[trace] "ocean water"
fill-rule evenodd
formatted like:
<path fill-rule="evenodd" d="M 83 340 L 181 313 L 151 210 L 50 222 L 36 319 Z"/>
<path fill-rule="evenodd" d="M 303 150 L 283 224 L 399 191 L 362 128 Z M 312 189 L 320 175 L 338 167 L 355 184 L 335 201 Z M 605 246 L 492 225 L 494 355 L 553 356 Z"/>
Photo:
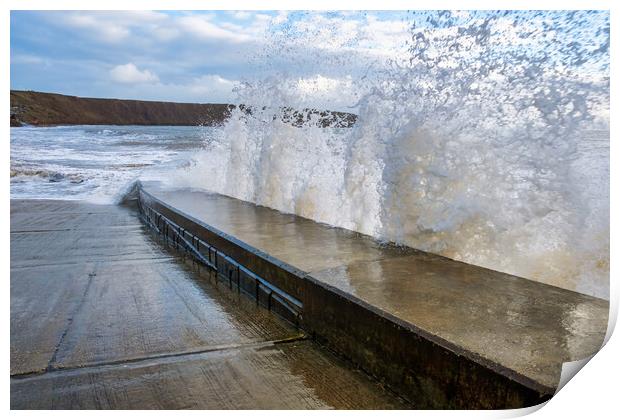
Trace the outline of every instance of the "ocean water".
<path fill-rule="evenodd" d="M 210 127 L 146 126 L 61 126 L 57 127 L 27 127 L 11 128 L 11 157 L 10 166 L 11 198 L 77 199 L 109 204 L 119 201 L 137 179 L 168 182 L 174 178 L 176 172 L 182 171 L 192 163 L 192 155 L 204 149 L 205 145 L 221 134 L 221 129 Z"/>
<path fill-rule="evenodd" d="M 311 63 L 316 74 L 347 68 L 346 83 L 337 85 L 338 95 L 351 101 L 344 109 L 358 114 L 357 123 L 349 129 L 325 128 L 310 119 L 301 128 L 282 122 L 282 107 L 303 108 L 317 102 L 330 109 L 330 84 L 338 75 L 315 77 L 311 89 L 299 90 L 309 83 L 275 65 L 257 66 L 257 76 L 237 89 L 237 102 L 253 107 L 252 114 L 236 109 L 223 127 L 88 127 L 20 128 L 11 130 L 11 197 L 65 197 L 114 202 L 135 179 L 157 179 L 173 187 L 201 188 L 356 231 L 486 267 L 608 299 L 609 295 L 609 14 L 605 12 L 427 12 L 411 15 L 406 43 L 393 46 L 396 54 L 381 56 L 350 53 L 351 45 L 366 46 L 363 35 L 339 39 L 340 27 L 321 26 L 320 33 L 308 29 L 303 16 L 293 16 L 265 33 L 264 50 L 257 53 L 257 60 L 293 61 L 300 69 Z"/>

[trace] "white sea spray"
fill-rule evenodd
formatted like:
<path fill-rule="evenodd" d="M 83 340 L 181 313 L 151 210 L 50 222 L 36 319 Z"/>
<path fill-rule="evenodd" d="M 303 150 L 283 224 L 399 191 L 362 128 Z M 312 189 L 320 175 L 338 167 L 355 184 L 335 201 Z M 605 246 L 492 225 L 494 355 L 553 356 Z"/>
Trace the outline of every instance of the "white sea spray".
<path fill-rule="evenodd" d="M 238 101 L 252 108 L 252 113 L 236 108 L 220 135 L 195 157 L 193 166 L 181 176 L 187 183 L 280 210 L 483 266 L 599 296 L 609 297 L 609 15 L 604 12 L 430 12 L 410 15 L 407 43 L 396 46 L 398 55 L 365 55 L 349 52 L 348 47 L 368 42 L 361 34 L 342 36 L 338 25 L 320 28 L 332 42 L 317 46 L 318 33 L 294 21 L 277 25 L 268 33 L 265 50 L 259 55 L 264 64 L 297 56 L 300 68 L 311 64 L 316 76 L 303 78 L 279 70 L 277 65 L 266 64 L 263 78 L 246 81 L 238 91 Z M 324 128 L 312 117 L 300 128 L 283 121 L 283 107 L 329 106 L 324 94 L 340 88 L 359 118 L 352 128 Z M 347 60 L 358 60 L 372 58 L 365 70 L 339 78 L 323 76 Z"/>

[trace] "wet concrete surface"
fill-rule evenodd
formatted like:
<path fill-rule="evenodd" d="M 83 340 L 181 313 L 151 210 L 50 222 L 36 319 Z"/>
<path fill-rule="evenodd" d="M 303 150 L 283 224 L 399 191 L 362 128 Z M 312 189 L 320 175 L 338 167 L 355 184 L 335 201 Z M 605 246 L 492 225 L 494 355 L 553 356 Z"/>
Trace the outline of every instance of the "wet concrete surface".
<path fill-rule="evenodd" d="M 335 408 L 368 409 L 408 408 L 405 404 L 380 389 L 372 382 L 361 378 L 359 373 L 351 370 L 329 353 L 318 351 L 310 341 L 205 352 L 192 355 L 178 356 L 113 365 L 54 372 L 37 377 L 26 378 L 11 382 L 12 408 L 49 409 L 321 409 Z"/>
<path fill-rule="evenodd" d="M 64 408 L 359 408 L 407 408 L 407 404 L 362 373 L 311 341 L 293 326 L 246 298 L 215 282 L 208 271 L 199 269 L 164 247 L 142 226 L 134 211 L 126 207 L 95 205 L 73 201 L 11 200 L 11 409 Z"/>
<path fill-rule="evenodd" d="M 609 306 L 607 301 L 521 278 L 470 265 L 403 247 L 386 246 L 358 233 L 332 227 L 220 195 L 194 191 L 160 189 L 155 185 L 146 185 L 145 189 L 162 201 L 304 272 L 308 276 L 334 287 L 450 343 L 497 365 L 499 370 L 505 368 L 546 389 L 555 389 L 558 383 L 563 362 L 583 359 L 599 350 L 606 332 Z"/>

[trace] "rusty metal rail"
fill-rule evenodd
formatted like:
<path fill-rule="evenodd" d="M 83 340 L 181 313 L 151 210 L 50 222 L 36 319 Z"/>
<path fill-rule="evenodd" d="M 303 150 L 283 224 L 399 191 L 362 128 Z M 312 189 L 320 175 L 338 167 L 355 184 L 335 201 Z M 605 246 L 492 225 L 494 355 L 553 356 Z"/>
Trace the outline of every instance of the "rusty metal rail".
<path fill-rule="evenodd" d="M 183 251 L 192 256 L 195 261 L 205 266 L 216 273 L 215 279 L 222 277 L 227 281 L 231 290 L 235 288 L 238 293 L 244 293 L 269 310 L 276 312 L 299 326 L 302 318 L 303 304 L 301 302 L 248 269 L 233 259 L 172 221 L 162 214 L 146 204 L 143 200 L 138 199 L 138 207 L 141 219 L 152 230 L 163 236 L 168 245 L 170 241 L 177 251 Z"/>

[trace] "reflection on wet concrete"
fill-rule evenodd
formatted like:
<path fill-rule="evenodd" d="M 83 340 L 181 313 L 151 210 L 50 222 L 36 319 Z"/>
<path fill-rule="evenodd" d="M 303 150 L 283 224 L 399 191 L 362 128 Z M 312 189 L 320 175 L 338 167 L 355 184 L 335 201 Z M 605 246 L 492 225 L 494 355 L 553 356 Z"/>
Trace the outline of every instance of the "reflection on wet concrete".
<path fill-rule="evenodd" d="M 243 349 L 232 349 L 118 365 L 63 371 L 12 381 L 11 386 L 12 408 L 52 409 L 312 409 L 345 408 L 365 409 L 372 408 L 406 408 L 403 402 L 391 396 L 369 380 L 361 380 L 362 374 L 351 370 L 329 353 L 318 351 L 310 341 Z"/>
<path fill-rule="evenodd" d="M 403 408 L 405 403 L 362 374 L 306 339 L 292 326 L 256 304 L 217 285 L 207 272 L 200 273 L 161 246 L 142 226 L 132 210 L 116 206 L 100 206 L 68 201 L 19 200 L 11 202 L 11 408 Z"/>
<path fill-rule="evenodd" d="M 209 194 L 200 192 L 183 190 L 158 190 L 147 184 L 144 189 L 174 207 L 285 262 L 303 271 L 310 272 L 321 269 L 349 264 L 359 261 L 368 261 L 412 254 L 416 251 L 405 247 L 387 247 L 364 235 L 343 229 L 338 229 L 303 218 L 278 212 L 271 209 L 216 194 Z"/>
<path fill-rule="evenodd" d="M 162 201 L 292 266 L 302 270 L 312 277 L 337 288 L 451 343 L 516 372 L 546 387 L 556 388 L 563 362 L 585 358 L 600 349 L 607 328 L 608 302 L 585 295 L 402 247 L 387 246 L 362 235 L 216 194 L 183 190 L 168 191 L 149 184 L 144 188 Z"/>
<path fill-rule="evenodd" d="M 401 318 L 412 322 L 420 328 L 508 367 L 546 386 L 555 387 L 560 379 L 561 363 L 585 358 L 599 349 L 606 330 L 608 306 L 607 302 L 552 287 L 543 287 L 537 283 L 426 254 L 412 256 L 352 264 L 342 268 L 328 269 L 311 273 L 314 277 L 348 291 Z"/>

